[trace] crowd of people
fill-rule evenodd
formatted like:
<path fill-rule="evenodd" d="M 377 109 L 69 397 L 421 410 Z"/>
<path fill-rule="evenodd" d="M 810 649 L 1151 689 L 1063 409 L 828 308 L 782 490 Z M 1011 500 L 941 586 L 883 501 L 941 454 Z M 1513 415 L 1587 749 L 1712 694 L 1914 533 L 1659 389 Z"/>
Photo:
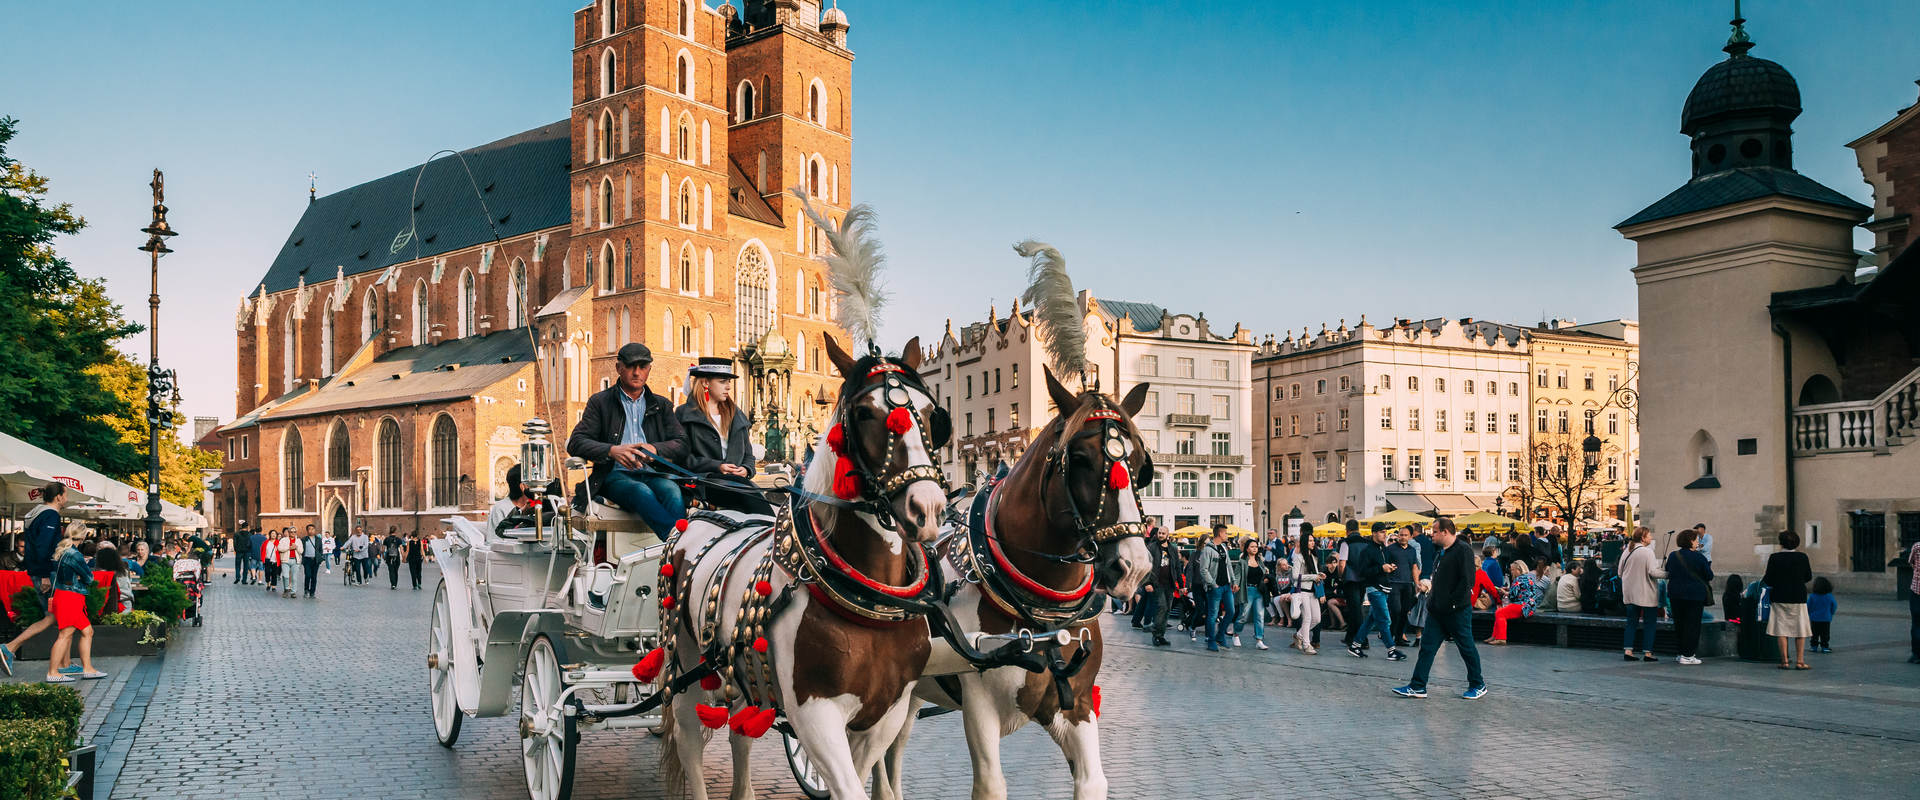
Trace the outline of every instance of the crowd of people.
<path fill-rule="evenodd" d="M 1480 686 L 1477 645 L 1506 646 L 1512 624 L 1545 613 L 1626 616 L 1621 652 L 1627 661 L 1654 662 L 1654 635 L 1661 617 L 1671 620 L 1679 664 L 1699 666 L 1702 627 L 1718 598 L 1727 622 L 1759 625 L 1778 642 L 1781 669 L 1809 669 L 1804 652 L 1830 652 L 1831 623 L 1837 606 L 1828 580 L 1814 577 L 1796 534 L 1783 531 L 1760 579 L 1751 584 L 1729 575 L 1725 598 L 1715 597 L 1710 535 L 1704 525 L 1670 534 L 1671 548 L 1659 555 L 1649 528 L 1573 536 L 1556 526 L 1486 532 L 1477 541 L 1443 517 L 1432 522 L 1396 526 L 1347 520 L 1345 537 L 1326 542 L 1302 525 L 1298 535 L 1232 538 L 1226 525 L 1216 525 L 1208 538 L 1190 548 L 1155 526 L 1148 541 L 1153 567 L 1136 595 L 1123 605 L 1134 626 L 1150 632 L 1153 646 L 1168 646 L 1167 629 L 1174 624 L 1210 651 L 1247 646 L 1266 651 L 1268 629 L 1289 630 L 1289 647 L 1308 655 L 1318 654 L 1325 631 L 1341 631 L 1341 646 L 1352 658 L 1372 657 L 1376 641 L 1386 660 L 1407 660 L 1407 648 L 1420 647 L 1420 663 L 1410 689 L 1423 691 L 1433 652 L 1444 641 L 1454 642 L 1467 662 L 1472 686 Z M 1490 612 L 1490 635 L 1476 640 L 1472 623 L 1474 611 Z M 1920 621 L 1916 621 L 1915 658 L 1920 661 Z M 1920 546 L 1910 555 L 1920 567 Z"/>
<path fill-rule="evenodd" d="M 396 526 L 389 526 L 385 536 L 369 534 L 364 523 L 356 526 L 350 534 L 322 534 L 310 523 L 298 535 L 292 526 L 256 532 L 243 520 L 234 537 L 234 585 L 263 585 L 268 593 L 278 592 L 285 598 L 316 598 L 321 574 L 331 574 L 335 566 L 344 569 L 343 580 L 349 586 L 372 585 L 385 565 L 390 590 L 398 590 L 401 564 L 407 565 L 413 591 L 422 589 L 422 569 L 431 555 L 424 535 L 417 531 L 402 535 Z"/>

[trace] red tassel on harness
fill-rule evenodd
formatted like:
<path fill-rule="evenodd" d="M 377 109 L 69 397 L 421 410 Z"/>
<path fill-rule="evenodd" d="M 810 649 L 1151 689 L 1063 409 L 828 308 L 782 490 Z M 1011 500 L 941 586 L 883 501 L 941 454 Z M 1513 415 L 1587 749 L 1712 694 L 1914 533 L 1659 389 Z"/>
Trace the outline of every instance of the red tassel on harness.
<path fill-rule="evenodd" d="M 837 473 L 833 482 L 833 490 L 836 496 L 849 501 L 858 499 L 861 494 L 861 479 L 853 470 L 851 459 L 841 458 L 836 463 Z"/>
<path fill-rule="evenodd" d="M 696 704 L 696 713 L 702 725 L 710 729 L 718 729 L 727 724 L 728 712 L 727 708 L 710 706 L 703 704 Z"/>
<path fill-rule="evenodd" d="M 844 430 L 840 424 L 835 424 L 827 433 L 826 441 L 831 451 L 842 458 L 846 455 Z"/>
<path fill-rule="evenodd" d="M 760 709 L 756 706 L 746 705 L 738 711 L 733 713 L 728 723 L 732 731 L 736 733 L 744 733 L 743 726 L 759 713 Z"/>
<path fill-rule="evenodd" d="M 1100 716 L 1102 699 L 1100 686 L 1094 685 L 1091 691 L 1091 702 L 1093 713 L 1096 718 Z"/>
<path fill-rule="evenodd" d="M 773 590 L 770 583 L 766 580 L 757 581 L 754 585 L 755 592 L 762 597 L 767 597 L 771 595 Z"/>
<path fill-rule="evenodd" d="M 632 672 L 636 679 L 644 683 L 651 683 L 658 677 L 663 668 L 665 655 L 662 648 L 654 648 L 633 667 Z"/>
<path fill-rule="evenodd" d="M 768 651 L 769 645 L 768 640 L 764 637 L 758 637 L 751 645 L 752 649 L 758 653 L 764 654 Z"/>
<path fill-rule="evenodd" d="M 888 430 L 895 435 L 904 435 L 912 428 L 913 420 L 911 413 L 905 407 L 896 407 L 889 412 L 886 422 Z"/>
<path fill-rule="evenodd" d="M 719 689 L 722 684 L 721 678 L 716 674 L 710 674 L 700 679 L 700 684 L 701 688 L 707 691 L 714 691 Z"/>
<path fill-rule="evenodd" d="M 689 523 L 687 519 L 682 519 L 675 522 L 674 529 L 678 532 L 684 532 L 687 530 Z"/>
<path fill-rule="evenodd" d="M 663 611 L 670 611 L 674 606 L 675 602 L 673 597 L 669 595 L 661 597 L 660 604 Z"/>
<path fill-rule="evenodd" d="M 1116 491 L 1126 488 L 1131 482 L 1127 465 L 1123 462 L 1116 461 L 1112 466 L 1109 477 L 1109 488 Z"/>
<path fill-rule="evenodd" d="M 662 563 L 659 569 L 660 576 L 665 577 L 672 577 L 675 573 L 675 568 L 673 564 L 669 562 L 667 563 Z"/>
<path fill-rule="evenodd" d="M 742 723 L 738 729 L 738 733 L 750 738 L 759 738 L 766 734 L 771 727 L 777 714 L 773 708 L 766 708 L 761 710 L 751 718 Z"/>

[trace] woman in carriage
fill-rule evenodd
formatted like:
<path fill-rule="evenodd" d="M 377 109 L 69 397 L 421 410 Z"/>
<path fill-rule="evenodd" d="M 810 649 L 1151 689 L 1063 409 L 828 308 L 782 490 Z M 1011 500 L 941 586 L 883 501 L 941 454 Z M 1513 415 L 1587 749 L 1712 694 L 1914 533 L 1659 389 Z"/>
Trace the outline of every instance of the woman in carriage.
<path fill-rule="evenodd" d="M 685 431 L 688 448 L 685 465 L 688 471 L 709 479 L 699 490 L 706 501 L 719 508 L 769 516 L 774 512 L 771 506 L 750 483 L 755 473 L 755 460 L 751 440 L 752 419 L 748 413 L 737 406 L 732 397 L 735 377 L 729 358 L 703 357 L 690 368 L 684 396 L 689 399 L 674 412 Z"/>

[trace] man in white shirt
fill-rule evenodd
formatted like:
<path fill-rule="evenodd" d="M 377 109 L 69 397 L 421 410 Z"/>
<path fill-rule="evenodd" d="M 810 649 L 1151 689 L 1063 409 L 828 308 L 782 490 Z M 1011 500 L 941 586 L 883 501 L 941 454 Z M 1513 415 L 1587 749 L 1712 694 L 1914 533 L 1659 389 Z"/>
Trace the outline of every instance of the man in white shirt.
<path fill-rule="evenodd" d="M 356 584 L 364 584 L 370 577 L 367 571 L 368 541 L 363 526 L 357 528 L 346 544 L 350 562 L 349 566 L 352 582 Z"/>
<path fill-rule="evenodd" d="M 330 575 L 332 563 L 336 558 L 337 545 L 333 535 L 321 534 L 320 540 L 322 550 L 321 567 Z"/>

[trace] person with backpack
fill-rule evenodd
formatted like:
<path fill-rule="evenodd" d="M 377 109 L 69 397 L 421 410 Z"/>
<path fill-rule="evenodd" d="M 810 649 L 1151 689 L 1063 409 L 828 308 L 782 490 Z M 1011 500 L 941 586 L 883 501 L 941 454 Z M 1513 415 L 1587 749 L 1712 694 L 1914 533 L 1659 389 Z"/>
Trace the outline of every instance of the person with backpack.
<path fill-rule="evenodd" d="M 1713 574 L 1710 561 L 1699 550 L 1699 530 L 1687 529 L 1679 533 L 1676 539 L 1677 549 L 1668 553 L 1664 567 L 1669 577 L 1667 589 L 1670 608 L 1673 616 L 1678 653 L 1677 662 L 1683 665 L 1699 665 L 1703 663 L 1697 656 L 1704 608 L 1711 602 Z"/>
<path fill-rule="evenodd" d="M 399 565 L 402 559 L 405 542 L 397 533 L 397 526 L 390 526 L 389 533 L 381 542 L 384 559 L 390 580 L 390 590 L 397 590 L 399 575 Z"/>
<path fill-rule="evenodd" d="M 1652 652 L 1660 607 L 1658 587 L 1654 580 L 1670 577 L 1653 554 L 1652 531 L 1644 526 L 1635 530 L 1621 559 L 1618 568 L 1622 599 L 1627 611 L 1623 645 L 1624 660 L 1636 661 L 1635 650 L 1639 644 L 1639 661 L 1654 662 L 1658 660 Z"/>

